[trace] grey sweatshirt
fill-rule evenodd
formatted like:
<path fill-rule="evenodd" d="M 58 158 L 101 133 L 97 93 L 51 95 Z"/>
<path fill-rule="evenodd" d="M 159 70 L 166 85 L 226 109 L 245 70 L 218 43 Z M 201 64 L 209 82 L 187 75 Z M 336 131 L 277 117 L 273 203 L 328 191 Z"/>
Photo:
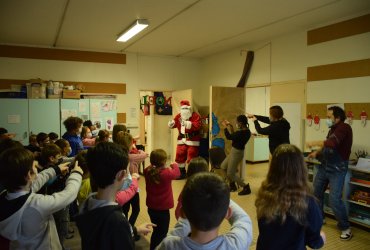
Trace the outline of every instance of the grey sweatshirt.
<path fill-rule="evenodd" d="M 72 202 L 77 196 L 81 183 L 82 176 L 78 173 L 72 172 L 66 182 L 66 186 L 63 191 L 49 195 L 35 194 L 49 179 L 56 177 L 56 170 L 50 168 L 40 172 L 32 184 L 30 192 L 21 192 L 4 194 L 1 197 L 0 209 L 1 213 L 0 230 L 0 234 L 11 241 L 9 249 L 62 249 L 59 240 L 53 216 L 52 214 L 62 209 Z"/>
<path fill-rule="evenodd" d="M 159 250 L 170 250 L 174 249 L 191 250 L 231 250 L 229 249 L 242 250 L 249 249 L 253 237 L 252 232 L 252 223 L 250 218 L 241 207 L 231 200 L 230 201 L 230 206 L 232 209 L 232 215 L 228 222 L 231 224 L 231 230 L 225 234 L 217 236 L 217 238 L 206 244 L 201 244 L 194 241 L 188 236 L 191 231 L 188 219 L 180 218 L 173 229 L 156 249 Z"/>

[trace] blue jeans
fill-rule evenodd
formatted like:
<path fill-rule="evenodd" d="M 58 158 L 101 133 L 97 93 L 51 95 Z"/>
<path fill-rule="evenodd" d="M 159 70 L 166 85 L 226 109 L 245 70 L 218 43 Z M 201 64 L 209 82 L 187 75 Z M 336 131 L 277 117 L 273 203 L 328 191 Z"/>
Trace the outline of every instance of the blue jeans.
<path fill-rule="evenodd" d="M 316 166 L 317 170 L 313 185 L 314 189 L 314 193 L 315 197 L 319 199 L 320 206 L 323 213 L 323 208 L 324 194 L 326 189 L 329 183 L 330 190 L 329 195 L 329 203 L 331 207 L 338 222 L 337 227 L 341 230 L 345 230 L 350 227 L 348 219 L 347 211 L 342 200 L 343 193 L 343 189 L 345 178 L 348 168 L 348 164 L 344 162 L 341 162 L 334 165 L 327 166 L 321 165 Z"/>

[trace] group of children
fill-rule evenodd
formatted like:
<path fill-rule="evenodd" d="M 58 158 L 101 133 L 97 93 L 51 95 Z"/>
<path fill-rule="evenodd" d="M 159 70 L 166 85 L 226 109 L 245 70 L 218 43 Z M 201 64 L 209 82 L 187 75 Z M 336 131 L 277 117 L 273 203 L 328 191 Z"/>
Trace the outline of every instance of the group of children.
<path fill-rule="evenodd" d="M 139 166 L 149 155 L 135 148 L 134 140 L 124 125 L 116 124 L 112 132 L 112 142 L 95 139 L 94 145 L 84 147 L 82 135 L 82 119 L 70 116 L 64 123 L 67 133 L 53 144 L 46 137 L 35 138 L 41 149 L 34 154 L 29 150 L 30 146 L 25 147 L 9 138 L 0 139 L 0 183 L 2 187 L 0 198 L 0 234 L 3 238 L 1 244 L 10 244 L 10 249 L 63 249 L 63 241 L 57 232 L 63 231 L 63 224 L 59 230 L 57 223 L 65 221 L 67 207 L 77 198 L 80 212 L 74 217 L 80 234 L 82 249 L 134 249 L 136 240 L 142 235 L 151 234 L 150 249 L 249 249 L 252 242 L 252 223 L 250 218 L 242 208 L 230 199 L 230 188 L 223 178 L 208 171 L 208 164 L 202 157 L 193 158 L 188 165 L 188 179 L 179 197 L 175 212 L 177 223 L 169 232 L 170 210 L 175 206 L 172 189 L 172 181 L 178 178 L 180 171 L 177 163 L 167 164 L 167 153 L 161 149 L 153 150 L 150 154 L 150 165 L 144 169 L 146 188 L 146 203 L 151 222 L 137 226 L 135 224 L 140 211 L 140 198 L 138 186 L 139 176 Z M 306 245 L 312 248 L 321 248 L 325 241 L 325 234 L 321 232 L 322 216 L 316 201 L 313 197 L 308 186 L 307 173 L 300 150 L 293 145 L 283 144 L 276 148 L 273 154 L 268 174 L 257 195 L 256 203 L 259 234 L 256 249 L 305 249 Z M 219 235 L 219 228 L 224 218 L 231 224 L 231 230 L 225 234 Z M 85 137 L 91 140 L 94 128 L 86 126 Z M 241 181 L 244 191 L 250 193 L 249 185 Z M 236 121 L 245 125 L 244 120 Z M 131 217 L 127 215 L 131 207 Z M 39 193 L 43 188 L 47 191 Z M 38 156 L 39 162 L 34 160 Z"/>

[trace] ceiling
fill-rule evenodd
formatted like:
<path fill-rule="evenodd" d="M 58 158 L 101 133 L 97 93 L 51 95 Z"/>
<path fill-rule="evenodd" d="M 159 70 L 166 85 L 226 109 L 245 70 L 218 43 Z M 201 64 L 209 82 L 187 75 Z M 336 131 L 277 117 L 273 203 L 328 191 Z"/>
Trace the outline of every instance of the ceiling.
<path fill-rule="evenodd" d="M 0 0 L 0 44 L 26 45 L 41 47 L 50 47 L 112 52 L 128 52 L 149 55 L 203 58 L 224 51 L 254 43 L 299 30 L 304 31 L 323 24 L 370 12 L 370 0 L 365 0 Z M 116 42 L 117 35 L 132 24 L 137 18 L 148 19 L 150 26 L 137 36 L 125 43 Z"/>

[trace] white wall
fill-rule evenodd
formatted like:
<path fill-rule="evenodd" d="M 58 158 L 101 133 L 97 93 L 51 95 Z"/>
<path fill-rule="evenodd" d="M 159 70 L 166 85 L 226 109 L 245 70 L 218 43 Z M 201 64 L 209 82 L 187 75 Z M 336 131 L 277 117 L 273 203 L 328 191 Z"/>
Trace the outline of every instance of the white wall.
<path fill-rule="evenodd" d="M 136 108 L 139 113 L 139 90 L 176 90 L 192 88 L 199 82 L 200 63 L 197 59 L 184 59 L 172 57 L 153 57 L 134 54 L 127 54 L 125 65 L 115 64 L 63 61 L 8 58 L 0 57 L 0 78 L 5 79 L 23 79 L 40 78 L 46 80 L 73 81 L 126 83 L 126 94 L 122 95 L 118 95 L 118 112 L 123 112 L 127 113 L 127 124 L 135 126 L 139 125 L 139 117 L 131 117 L 129 112 L 131 108 Z"/>

